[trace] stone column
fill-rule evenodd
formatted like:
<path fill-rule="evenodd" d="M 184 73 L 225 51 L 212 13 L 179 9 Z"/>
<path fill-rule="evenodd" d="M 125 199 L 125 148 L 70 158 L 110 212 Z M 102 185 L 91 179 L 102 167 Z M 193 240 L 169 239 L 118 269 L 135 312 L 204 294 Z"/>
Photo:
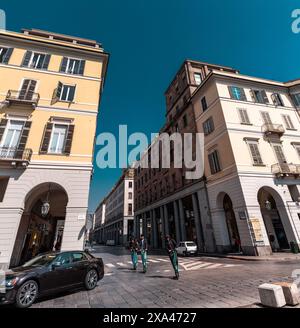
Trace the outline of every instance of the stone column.
<path fill-rule="evenodd" d="M 175 225 L 176 231 L 176 239 L 177 243 L 179 243 L 181 238 L 180 233 L 180 223 L 178 210 L 178 206 L 177 201 L 175 201 L 173 202 L 174 212 Z"/>
<path fill-rule="evenodd" d="M 165 228 L 165 234 L 168 235 L 170 234 L 169 225 L 169 220 L 168 216 L 167 205 L 163 205 L 164 216 Z"/>
<path fill-rule="evenodd" d="M 204 237 L 205 251 L 210 252 L 215 252 L 216 250 L 216 243 L 212 220 L 211 213 L 209 208 L 208 197 L 205 187 L 203 187 L 197 192 L 198 200 L 199 210 L 201 214 L 201 221 Z"/>
<path fill-rule="evenodd" d="M 179 202 L 179 216 L 181 231 L 181 240 L 184 241 L 186 240 L 186 231 L 185 220 L 185 216 L 183 204 L 182 199 L 179 199 L 178 204 Z"/>
<path fill-rule="evenodd" d="M 154 225 L 153 212 L 154 211 L 150 210 L 150 219 L 151 229 L 151 233 L 150 244 L 153 249 L 154 247 Z"/>
<path fill-rule="evenodd" d="M 165 236 L 166 234 L 165 229 L 164 214 L 163 206 L 161 206 L 160 209 L 160 217 L 162 229 L 161 228 L 162 232 L 162 248 L 164 248 L 165 242 Z"/>
<path fill-rule="evenodd" d="M 142 218 L 143 216 L 143 234 L 145 237 L 146 239 L 147 235 L 147 218 L 146 213 L 143 213 Z"/>
<path fill-rule="evenodd" d="M 193 194 L 192 196 L 193 208 L 195 223 L 197 239 L 198 249 L 202 251 L 204 251 L 204 245 L 203 228 L 201 225 L 201 215 L 199 212 L 197 198 L 196 194 Z"/>
<path fill-rule="evenodd" d="M 152 230 L 153 236 L 153 247 L 157 249 L 158 247 L 158 236 L 157 221 L 156 214 L 155 210 L 152 210 L 153 226 Z"/>

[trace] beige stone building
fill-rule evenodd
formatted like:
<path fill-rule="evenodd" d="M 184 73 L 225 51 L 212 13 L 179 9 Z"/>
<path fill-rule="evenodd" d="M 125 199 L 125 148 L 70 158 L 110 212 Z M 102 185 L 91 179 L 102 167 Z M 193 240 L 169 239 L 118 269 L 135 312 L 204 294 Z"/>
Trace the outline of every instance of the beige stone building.
<path fill-rule="evenodd" d="M 300 126 L 297 110 L 300 105 L 300 86 L 299 81 L 283 83 L 246 76 L 231 68 L 192 61 L 185 61 L 166 93 L 167 105 L 166 125 L 161 132 L 199 132 L 205 134 L 205 174 L 200 181 L 185 181 L 182 169 L 166 169 L 158 170 L 159 174 L 155 174 L 155 170 L 137 169 L 136 180 L 136 197 L 135 201 L 136 233 L 145 232 L 154 247 L 162 245 L 164 233 L 170 233 L 178 240 L 196 240 L 201 251 L 213 252 L 241 252 L 252 255 L 260 255 L 269 254 L 273 251 L 290 251 L 291 243 L 300 244 L 299 170 L 300 140 L 299 130 Z"/>
<path fill-rule="evenodd" d="M 93 152 L 99 103 L 101 98 L 108 62 L 108 56 L 98 42 L 86 39 L 37 30 L 24 30 L 20 33 L 0 30 L 0 265 L 4 267 L 18 265 L 40 252 L 50 250 L 54 248 L 66 250 L 83 248 L 90 181 L 93 168 Z"/>

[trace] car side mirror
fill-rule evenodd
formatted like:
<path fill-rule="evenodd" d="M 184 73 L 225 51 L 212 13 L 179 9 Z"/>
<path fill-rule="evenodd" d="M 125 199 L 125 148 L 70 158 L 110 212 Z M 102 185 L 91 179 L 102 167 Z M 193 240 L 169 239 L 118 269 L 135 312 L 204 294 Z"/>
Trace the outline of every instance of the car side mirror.
<path fill-rule="evenodd" d="M 52 270 L 56 270 L 57 268 L 61 267 L 62 263 L 61 265 L 61 262 L 56 262 L 52 264 L 51 267 Z"/>

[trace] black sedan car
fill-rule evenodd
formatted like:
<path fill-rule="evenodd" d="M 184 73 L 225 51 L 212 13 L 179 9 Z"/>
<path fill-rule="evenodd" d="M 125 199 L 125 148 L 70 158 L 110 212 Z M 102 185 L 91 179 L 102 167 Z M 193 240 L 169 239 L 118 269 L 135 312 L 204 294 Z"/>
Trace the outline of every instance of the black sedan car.
<path fill-rule="evenodd" d="M 5 293 L 0 294 L 0 304 L 14 304 L 20 308 L 25 308 L 29 307 L 36 301 L 38 297 L 56 293 L 63 291 L 72 289 L 76 287 L 83 286 L 88 290 L 92 290 L 97 286 L 97 282 L 103 278 L 104 274 L 104 265 L 102 259 L 96 258 L 88 252 L 80 251 L 68 251 L 66 252 L 51 252 L 39 255 L 23 265 L 19 267 L 10 270 L 5 273 L 5 279 L 0 285 L 5 285 Z"/>

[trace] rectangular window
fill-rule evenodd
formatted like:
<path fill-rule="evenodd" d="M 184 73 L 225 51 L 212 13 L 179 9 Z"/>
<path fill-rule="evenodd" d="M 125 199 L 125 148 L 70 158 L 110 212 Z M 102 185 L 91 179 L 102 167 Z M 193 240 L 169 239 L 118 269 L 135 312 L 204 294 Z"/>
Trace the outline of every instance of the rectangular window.
<path fill-rule="evenodd" d="M 8 64 L 10 58 L 13 51 L 13 48 L 0 47 L 0 63 L 3 64 Z"/>
<path fill-rule="evenodd" d="M 284 106 L 284 105 L 281 95 L 278 93 L 273 93 L 271 97 L 273 102 L 275 106 Z"/>
<path fill-rule="evenodd" d="M 128 204 L 128 215 L 132 215 L 133 209 L 133 205 L 132 204 Z"/>
<path fill-rule="evenodd" d="M 38 52 L 27 51 L 24 57 L 22 64 L 23 67 L 26 67 L 36 69 L 42 69 L 47 70 L 48 68 L 49 63 L 50 59 L 51 56 L 47 54 L 37 53 Z"/>
<path fill-rule="evenodd" d="M 131 189 L 133 185 L 133 183 L 131 182 L 129 182 L 129 188 Z"/>
<path fill-rule="evenodd" d="M 249 125 L 251 124 L 249 118 L 248 114 L 246 109 L 238 109 L 239 113 L 240 119 L 241 124 L 245 124 Z"/>
<path fill-rule="evenodd" d="M 300 93 L 296 93 L 298 94 L 292 94 L 291 97 L 295 106 L 298 107 L 300 107 Z"/>
<path fill-rule="evenodd" d="M 274 144 L 272 145 L 276 155 L 276 157 L 278 161 L 278 163 L 286 163 L 286 159 L 284 154 L 283 152 L 282 145 L 280 144 Z"/>
<path fill-rule="evenodd" d="M 61 64 L 60 71 L 65 73 L 77 75 L 82 75 L 84 74 L 85 60 L 74 59 L 66 57 L 64 57 Z"/>
<path fill-rule="evenodd" d="M 230 86 L 228 87 L 231 98 L 237 100 L 242 101 L 247 101 L 244 89 L 239 87 L 234 86 Z"/>
<path fill-rule="evenodd" d="M 255 102 L 263 104 L 265 104 L 269 103 L 269 101 L 265 90 L 251 90 L 252 92 L 253 97 Z"/>
<path fill-rule="evenodd" d="M 56 90 L 56 96 L 58 100 L 62 101 L 73 102 L 74 100 L 75 93 L 76 87 L 75 85 L 66 85 L 60 82 Z"/>
<path fill-rule="evenodd" d="M 186 127 L 187 127 L 188 123 L 187 117 L 185 114 L 183 117 L 183 126 Z"/>
<path fill-rule="evenodd" d="M 272 119 L 271 121 L 270 114 L 267 112 L 261 112 L 261 114 L 264 124 L 269 124 L 271 125 L 272 123 Z"/>
<path fill-rule="evenodd" d="M 286 128 L 291 130 L 295 129 L 292 121 L 290 116 L 288 115 L 282 115 Z"/>
<path fill-rule="evenodd" d="M 33 80 L 25 79 L 23 82 L 21 89 L 19 93 L 19 99 L 24 100 L 33 100 L 33 98 L 37 83 L 37 81 Z"/>
<path fill-rule="evenodd" d="M 209 162 L 211 173 L 212 174 L 214 174 L 221 171 L 221 167 L 219 159 L 219 155 L 217 150 L 214 151 L 208 155 Z"/>
<path fill-rule="evenodd" d="M 133 196 L 132 192 L 129 192 L 128 197 L 131 201 L 133 197 Z"/>
<path fill-rule="evenodd" d="M 61 154 L 64 152 L 65 144 L 67 133 L 68 127 L 67 125 L 55 124 L 54 125 L 52 131 L 52 132 L 48 153 Z"/>
<path fill-rule="evenodd" d="M 208 135 L 214 131 L 214 124 L 213 119 L 211 116 L 210 118 L 206 120 L 203 124 L 203 130 L 205 135 Z"/>
<path fill-rule="evenodd" d="M 206 98 L 204 96 L 201 100 L 202 107 L 203 111 L 206 111 L 208 107 L 207 104 Z"/>
<path fill-rule="evenodd" d="M 17 151 L 20 141 L 24 125 L 23 121 L 10 120 L 12 121 L 8 121 L 8 123 L 4 132 L 2 140 L 0 144 L 0 158 L 13 158 Z"/>
<path fill-rule="evenodd" d="M 249 141 L 248 139 L 247 143 L 252 157 L 253 165 L 263 165 L 263 163 L 259 149 L 258 145 L 258 141 Z"/>
<path fill-rule="evenodd" d="M 195 84 L 198 85 L 200 85 L 202 81 L 202 78 L 200 73 L 194 73 Z"/>

